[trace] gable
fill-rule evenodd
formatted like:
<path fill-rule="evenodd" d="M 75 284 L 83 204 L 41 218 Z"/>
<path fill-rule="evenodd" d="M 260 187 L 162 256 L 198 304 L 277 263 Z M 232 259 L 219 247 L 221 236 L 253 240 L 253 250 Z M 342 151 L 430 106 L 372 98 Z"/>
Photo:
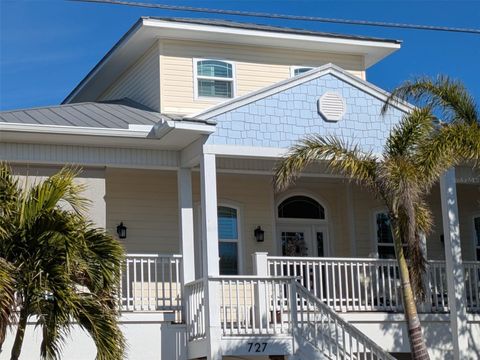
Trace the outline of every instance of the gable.
<path fill-rule="evenodd" d="M 384 100 L 361 87 L 346 81 L 340 77 L 330 72 L 261 98 L 214 116 L 210 119 L 217 122 L 216 132 L 209 137 L 208 144 L 234 145 L 264 147 L 287 148 L 306 135 L 317 134 L 325 136 L 336 136 L 350 143 L 358 144 L 363 151 L 371 151 L 375 153 L 381 153 L 384 142 L 393 126 L 400 121 L 405 112 L 393 107 L 384 117 L 380 113 Z M 339 95 L 344 100 L 345 110 L 340 120 L 336 121 L 329 121 L 320 114 L 318 107 L 318 99 L 327 93 Z"/>

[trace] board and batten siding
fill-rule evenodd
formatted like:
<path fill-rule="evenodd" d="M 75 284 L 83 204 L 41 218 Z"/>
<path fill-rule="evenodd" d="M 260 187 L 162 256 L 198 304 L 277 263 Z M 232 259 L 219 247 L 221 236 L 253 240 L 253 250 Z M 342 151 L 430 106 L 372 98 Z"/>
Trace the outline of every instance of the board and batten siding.
<path fill-rule="evenodd" d="M 236 96 L 240 96 L 291 77 L 291 66 L 309 66 L 316 67 L 332 62 L 365 80 L 365 74 L 363 57 L 357 55 L 337 54 L 303 51 L 291 51 L 287 49 L 220 44 L 204 42 L 163 40 L 160 43 L 160 62 L 161 76 L 160 80 L 161 108 L 161 113 L 191 114 L 212 106 L 220 101 L 216 99 L 195 99 L 194 92 L 194 78 L 193 59 L 200 58 L 226 60 L 234 62 L 236 79 L 235 78 Z"/>
<path fill-rule="evenodd" d="M 160 77 L 159 48 L 158 43 L 155 43 L 143 56 L 123 73 L 97 100 L 114 100 L 124 98 L 129 98 L 153 109 L 160 112 Z"/>

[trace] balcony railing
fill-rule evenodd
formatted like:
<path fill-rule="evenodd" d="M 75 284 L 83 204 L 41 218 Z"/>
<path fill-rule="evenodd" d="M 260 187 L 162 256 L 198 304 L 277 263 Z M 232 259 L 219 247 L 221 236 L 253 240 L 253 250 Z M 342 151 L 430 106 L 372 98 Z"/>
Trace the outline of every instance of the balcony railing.
<path fill-rule="evenodd" d="M 182 309 L 182 284 L 181 263 L 182 259 L 181 255 L 143 254 L 128 254 L 125 261 L 125 266 L 122 274 L 121 285 L 121 311 L 140 311 L 144 312 L 153 311 L 171 311 L 180 312 Z"/>
<path fill-rule="evenodd" d="M 344 312 L 355 311 L 376 311 L 399 312 L 403 311 L 399 271 L 396 260 L 389 260 L 365 258 L 361 259 L 353 258 L 316 258 L 294 257 L 268 257 L 269 276 L 293 276 L 298 277 L 300 283 L 318 298 L 336 311 Z M 419 307 L 420 312 L 449 312 L 448 302 L 445 261 L 429 261 L 426 274 L 426 300 Z M 464 262 L 467 311 L 480 311 L 480 287 L 479 283 L 480 269 L 480 262 Z"/>

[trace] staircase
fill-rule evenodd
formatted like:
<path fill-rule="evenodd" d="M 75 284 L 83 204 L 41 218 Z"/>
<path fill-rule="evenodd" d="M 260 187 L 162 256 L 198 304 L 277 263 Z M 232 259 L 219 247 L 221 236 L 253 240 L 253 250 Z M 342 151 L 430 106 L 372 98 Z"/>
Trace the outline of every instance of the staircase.
<path fill-rule="evenodd" d="M 296 282 L 295 287 L 297 306 L 297 320 L 294 325 L 294 335 L 297 346 L 293 358 L 296 359 L 331 359 L 354 360 L 366 359 L 373 360 L 395 360 L 395 358 L 381 348 L 363 333 L 340 317 L 337 313 L 325 304 L 304 287 L 300 283 Z"/>
<path fill-rule="evenodd" d="M 340 317 L 337 313 L 302 285 L 296 277 L 254 276 L 223 276 L 200 279 L 185 286 L 187 335 L 189 347 L 189 358 L 206 357 L 205 349 L 215 347 L 215 353 L 225 356 L 242 356 L 260 355 L 267 356 L 286 355 L 295 360 L 318 359 L 359 360 L 395 360 L 392 356 L 382 349 L 363 333 Z"/>

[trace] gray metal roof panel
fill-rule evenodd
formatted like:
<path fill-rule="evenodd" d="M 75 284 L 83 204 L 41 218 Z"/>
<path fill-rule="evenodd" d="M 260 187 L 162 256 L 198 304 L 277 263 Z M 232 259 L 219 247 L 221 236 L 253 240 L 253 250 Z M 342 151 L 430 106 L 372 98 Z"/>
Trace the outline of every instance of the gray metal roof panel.
<path fill-rule="evenodd" d="M 52 125 L 85 127 L 128 129 L 128 124 L 153 125 L 163 118 L 170 118 L 130 99 L 121 99 L 112 101 L 100 102 L 96 102 L 76 103 L 54 106 L 27 109 L 23 109 L 0 112 L 0 122 L 10 123 Z"/>

